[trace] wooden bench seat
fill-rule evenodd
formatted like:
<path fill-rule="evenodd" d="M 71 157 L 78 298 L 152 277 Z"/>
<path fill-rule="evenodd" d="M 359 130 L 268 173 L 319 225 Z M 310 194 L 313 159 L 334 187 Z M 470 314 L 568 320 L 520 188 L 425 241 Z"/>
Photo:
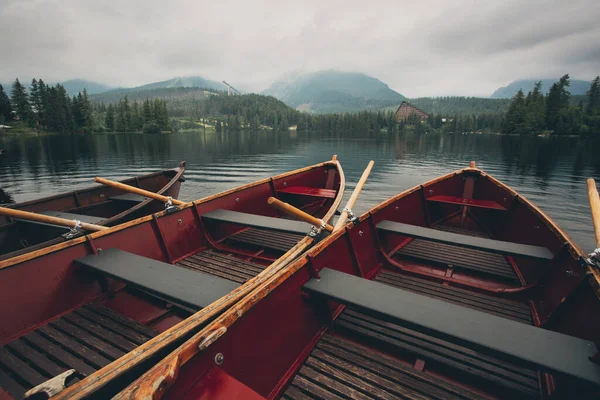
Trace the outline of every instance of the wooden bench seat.
<path fill-rule="evenodd" d="M 504 211 L 507 209 L 505 207 L 494 201 L 488 200 L 473 199 L 453 196 L 439 195 L 427 197 L 427 201 L 444 203 L 453 204 L 464 206 L 475 207 L 487 209 L 500 210 Z"/>
<path fill-rule="evenodd" d="M 110 200 L 116 201 L 120 201 L 134 203 L 140 203 L 148 199 L 148 198 L 145 197 L 134 193 L 125 193 L 125 194 L 113 196 L 109 197 Z"/>
<path fill-rule="evenodd" d="M 545 260 L 553 260 L 553 255 L 548 249 L 544 247 L 521 244 L 465 235 L 401 223 L 390 221 L 382 221 L 377 225 L 377 229 L 384 231 L 400 234 L 405 236 L 458 246 L 495 253 L 514 256 L 522 256 Z"/>
<path fill-rule="evenodd" d="M 271 217 L 228 210 L 218 209 L 206 213 L 202 215 L 202 219 L 216 220 L 216 221 L 232 223 L 257 228 L 306 235 L 310 230 L 310 225 L 304 222 L 297 221 L 280 218 Z"/>
<path fill-rule="evenodd" d="M 96 255 L 91 255 L 75 260 L 76 263 L 114 278 L 139 287 L 144 290 L 161 298 L 195 309 L 200 309 L 205 307 L 238 287 L 238 283 L 212 275 L 184 268 L 137 255 L 114 248 L 104 250 Z"/>
<path fill-rule="evenodd" d="M 596 345 L 592 342 L 524 324 L 410 292 L 329 269 L 319 271 L 320 279 L 312 279 L 303 288 L 310 294 L 327 298 L 350 306 L 369 315 L 378 315 L 402 326 L 488 355 L 509 361 L 521 367 L 537 369 L 582 380 L 600 386 L 600 365 L 588 360 L 598 352 Z"/>
<path fill-rule="evenodd" d="M 337 191 L 330 189 L 318 188 L 303 186 L 293 186 L 277 190 L 279 193 L 299 195 L 306 196 L 326 198 L 333 199 L 336 197 Z"/>

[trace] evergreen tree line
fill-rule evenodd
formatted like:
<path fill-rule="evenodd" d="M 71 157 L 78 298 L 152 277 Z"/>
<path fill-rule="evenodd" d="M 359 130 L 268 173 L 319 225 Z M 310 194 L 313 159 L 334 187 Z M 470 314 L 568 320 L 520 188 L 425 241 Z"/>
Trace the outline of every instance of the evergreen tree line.
<path fill-rule="evenodd" d="M 13 82 L 10 98 L 0 84 L 0 124 L 20 121 L 33 128 L 50 132 L 65 133 L 86 133 L 108 131 L 130 132 L 139 131 L 153 133 L 171 129 L 166 101 L 158 99 L 147 99 L 139 104 L 136 100 L 131 105 L 126 95 L 115 105 L 111 104 L 107 106 L 91 102 L 85 89 L 71 98 L 62 85 L 46 85 L 42 79 L 33 79 L 29 90 L 17 79 Z"/>
<path fill-rule="evenodd" d="M 90 132 L 94 129 L 95 123 L 91 103 L 85 90 L 71 98 L 62 85 L 46 85 L 42 79 L 38 80 L 34 78 L 28 91 L 17 78 L 12 86 L 11 97 L 8 97 L 2 86 L 0 86 L 0 119 L 6 122 L 13 121 L 21 121 L 32 128 L 40 129 L 52 132 L 68 133 L 83 132 Z"/>
<path fill-rule="evenodd" d="M 145 133 L 159 133 L 163 131 L 171 130 L 167 108 L 167 101 L 159 99 L 147 99 L 140 103 L 136 101 L 130 104 L 127 95 L 116 103 L 105 106 L 104 103 L 96 104 L 95 108 L 100 115 L 104 115 L 104 127 L 107 131 L 128 132 L 132 132 L 141 131 Z"/>
<path fill-rule="evenodd" d="M 537 82 L 533 89 L 525 96 L 521 89 L 512 99 L 502 125 L 502 132 L 509 134 L 532 135 L 546 132 L 550 132 L 556 135 L 600 135 L 600 76 L 594 79 L 588 92 L 586 106 L 582 102 L 577 106 L 571 105 L 571 95 L 569 91 L 570 79 L 568 74 L 562 77 L 559 81 L 553 84 L 546 96 L 541 92 L 541 82 Z"/>

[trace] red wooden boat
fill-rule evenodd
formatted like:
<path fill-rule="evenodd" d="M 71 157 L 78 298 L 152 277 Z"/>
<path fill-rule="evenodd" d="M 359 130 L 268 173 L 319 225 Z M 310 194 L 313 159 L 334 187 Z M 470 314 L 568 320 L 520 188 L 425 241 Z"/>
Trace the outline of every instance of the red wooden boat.
<path fill-rule="evenodd" d="M 55 393 L 67 374 L 67 390 L 56 395 L 71 398 L 85 397 L 92 394 L 99 398 L 106 398 L 126 385 L 263 281 L 305 251 L 319 236 L 319 230 L 303 222 L 281 218 L 281 214 L 266 203 L 269 196 L 275 196 L 326 222 L 332 217 L 342 199 L 345 182 L 340 164 L 336 159 L 269 178 L 180 206 L 178 210 L 167 210 L 49 247 L 38 252 L 28 253 L 0 262 L 0 399 L 21 398 L 27 390 Z"/>
<path fill-rule="evenodd" d="M 112 226 L 144 216 L 164 209 L 164 205 L 157 201 L 110 187 L 97 185 L 88 188 L 16 204 L 5 206 L 14 209 L 85 222 L 102 226 Z M 81 232 L 69 232 L 68 228 L 5 217 L 0 215 L 0 260 L 6 259 L 68 240 L 81 234 Z M 184 180 L 185 162 L 181 162 L 177 168 L 166 170 L 120 181 L 123 183 L 177 199 L 181 184 Z"/>
<path fill-rule="evenodd" d="M 473 166 L 435 179 L 389 199 L 326 238 L 306 254 L 274 276 L 176 350 L 115 398 L 206 399 L 257 399 L 468 398 L 592 398 L 600 394 L 600 369 L 596 344 L 600 338 L 598 278 L 597 267 L 589 264 L 589 258 L 550 218 L 515 191 Z"/>

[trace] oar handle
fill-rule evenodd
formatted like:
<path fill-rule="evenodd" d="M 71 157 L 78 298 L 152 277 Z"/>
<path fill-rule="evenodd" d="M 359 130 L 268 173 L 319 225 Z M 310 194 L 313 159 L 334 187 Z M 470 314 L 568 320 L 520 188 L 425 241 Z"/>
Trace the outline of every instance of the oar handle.
<path fill-rule="evenodd" d="M 590 178 L 587 181 L 588 190 L 588 194 L 593 224 L 596 241 L 596 246 L 600 248 L 600 199 L 596 184 L 594 179 Z"/>
<path fill-rule="evenodd" d="M 355 203 L 366 182 L 374 164 L 372 159 L 368 164 L 356 186 L 349 199 L 345 207 L 337 221 L 334 229 L 337 230 L 344 226 L 347 220 L 348 216 L 348 210 L 351 210 Z"/>
<path fill-rule="evenodd" d="M 273 206 L 279 210 L 300 220 L 304 221 L 313 225 L 317 228 L 322 226 L 323 221 L 287 203 L 281 201 L 273 197 L 269 197 L 268 204 Z M 333 231 L 333 225 L 325 224 L 325 229 L 330 232 Z"/>
<path fill-rule="evenodd" d="M 33 221 L 74 228 L 77 226 L 77 221 L 56 217 L 39 214 L 8 208 L 0 207 L 0 215 L 26 220 Z M 85 230 L 90 231 L 97 231 L 107 229 L 107 227 L 83 222 L 80 222 L 80 227 Z"/>
<path fill-rule="evenodd" d="M 186 203 L 180 200 L 167 198 L 168 197 L 152 192 L 125 184 L 118 182 L 99 177 L 96 177 L 93 181 L 117 188 L 121 190 L 129 192 L 164 202 L 168 202 L 170 199 L 173 204 L 178 205 L 185 205 Z"/>

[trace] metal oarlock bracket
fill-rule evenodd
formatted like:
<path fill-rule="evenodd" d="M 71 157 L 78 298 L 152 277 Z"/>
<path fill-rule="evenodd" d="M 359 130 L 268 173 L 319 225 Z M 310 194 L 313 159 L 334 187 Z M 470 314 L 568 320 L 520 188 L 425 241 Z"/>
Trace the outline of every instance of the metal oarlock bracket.
<path fill-rule="evenodd" d="M 319 228 L 316 228 L 313 224 L 309 233 L 307 234 L 311 237 L 318 237 L 322 232 L 322 231 L 326 229 L 327 224 L 323 220 L 319 220 L 321 224 Z"/>
<path fill-rule="evenodd" d="M 580 260 L 581 264 L 589 266 L 600 270 L 600 248 L 597 248 L 590 253 L 589 254 L 587 258 L 583 257 L 580 257 Z"/>
<path fill-rule="evenodd" d="M 357 225 L 359 221 L 358 219 L 351 209 L 347 207 L 345 207 L 343 211 L 345 211 L 348 215 L 348 221 L 352 222 L 355 225 Z"/>
<path fill-rule="evenodd" d="M 179 207 L 173 204 L 172 200 L 173 200 L 171 196 L 167 196 L 167 200 L 165 203 L 165 211 L 168 213 L 176 211 L 180 208 Z"/>
<path fill-rule="evenodd" d="M 75 226 L 71 228 L 68 232 L 63 235 L 64 238 L 69 239 L 73 238 L 81 233 L 82 229 L 81 221 L 77 220 L 73 220 L 75 221 Z"/>

